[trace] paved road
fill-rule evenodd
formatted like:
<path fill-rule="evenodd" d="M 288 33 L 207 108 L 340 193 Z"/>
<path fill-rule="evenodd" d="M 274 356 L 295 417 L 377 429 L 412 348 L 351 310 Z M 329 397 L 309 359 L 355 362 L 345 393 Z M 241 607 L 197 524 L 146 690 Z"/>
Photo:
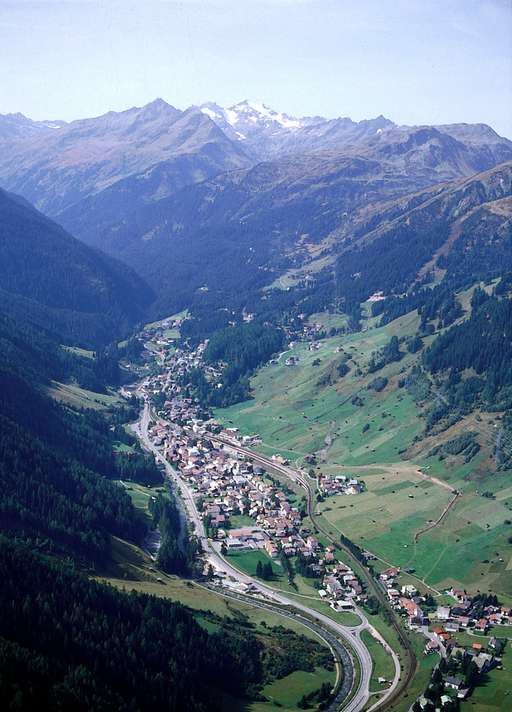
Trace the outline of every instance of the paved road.
<path fill-rule="evenodd" d="M 253 451 L 226 438 L 212 435 L 211 440 L 244 456 L 248 457 L 265 467 L 273 469 L 300 485 L 306 491 L 308 498 L 308 508 L 311 516 L 313 515 L 314 503 L 313 493 L 310 484 L 305 476 L 293 468 L 279 463 L 269 457 Z M 360 633 L 365 629 L 382 644 L 388 654 L 392 657 L 394 665 L 394 678 L 389 688 L 385 690 L 374 705 L 369 708 L 369 712 L 376 707 L 381 706 L 386 699 L 392 695 L 399 683 L 401 674 L 400 661 L 397 655 L 380 634 L 369 622 L 361 609 L 355 608 L 362 621 L 361 625 L 353 628 L 352 633 L 367 653 L 369 653 L 360 639 Z M 371 657 L 370 664 L 367 670 L 363 670 L 362 678 L 362 684 L 368 688 L 372 669 Z M 352 710 L 361 709 L 346 707 Z"/>
<path fill-rule="evenodd" d="M 357 656 L 361 673 L 357 689 L 347 704 L 341 708 L 346 712 L 357 712 L 363 708 L 369 698 L 369 683 L 372 670 L 371 656 L 359 637 L 360 625 L 353 629 L 338 623 L 327 616 L 312 609 L 296 601 L 292 601 L 284 595 L 234 568 L 220 553 L 207 538 L 202 520 L 197 511 L 191 491 L 179 475 L 149 438 L 148 428 L 151 417 L 149 402 L 145 399 L 141 418 L 132 428 L 145 446 L 165 468 L 167 473 L 181 494 L 181 501 L 186 509 L 187 517 L 193 526 L 195 536 L 199 539 L 209 561 L 216 570 L 238 581 L 252 586 L 254 591 L 282 605 L 290 606 L 306 615 L 326 628 Z M 139 396 L 144 394 L 139 390 Z"/>
<path fill-rule="evenodd" d="M 295 621 L 311 630 L 328 644 L 332 651 L 337 665 L 337 684 L 339 680 L 339 675 L 344 674 L 335 696 L 326 709 L 327 712 L 336 712 L 349 694 L 353 683 L 353 666 L 351 658 L 344 645 L 340 644 L 339 640 L 323 627 L 312 621 L 290 610 L 285 610 L 265 601 L 257 601 L 252 597 L 242 594 L 228 591 L 205 583 L 205 587 L 214 591 L 219 595 L 239 601 L 251 606 L 268 610 Z"/>

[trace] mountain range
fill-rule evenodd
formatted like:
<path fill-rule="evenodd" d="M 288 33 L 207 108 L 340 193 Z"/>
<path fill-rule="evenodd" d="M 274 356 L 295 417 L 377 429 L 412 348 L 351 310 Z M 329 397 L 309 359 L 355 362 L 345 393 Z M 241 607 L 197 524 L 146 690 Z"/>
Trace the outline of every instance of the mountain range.
<path fill-rule="evenodd" d="M 82 241 L 125 262 L 141 276 L 157 294 L 153 314 L 185 305 L 201 287 L 241 295 L 250 283 L 260 289 L 293 267 L 305 270 L 334 262 L 353 243 L 358 245 L 379 226 L 386 226 L 390 215 L 401 212 L 403 205 L 422 201 L 425 191 L 450 191 L 469 178 L 512 160 L 512 143 L 483 124 L 401 127 L 383 117 L 356 122 L 348 118 L 294 117 L 247 99 L 226 109 L 212 102 L 180 111 L 159 98 L 144 107 L 71 122 L 30 120 L 20 114 L 0 116 L 0 185 L 23 196 Z M 137 291 L 148 294 L 147 286 Z"/>
<path fill-rule="evenodd" d="M 140 497 L 139 484 L 163 483 L 155 462 L 140 450 L 126 423 L 137 418 L 136 398 L 119 401 L 115 394 L 124 379 L 153 373 L 149 350 L 189 353 L 207 339 L 206 358 L 181 359 L 178 398 L 237 426 L 246 406 L 252 432 L 273 423 L 264 445 L 315 466 L 308 474 L 319 482 L 336 445 L 335 467 L 370 467 L 364 483 L 372 497 L 376 479 L 393 474 L 389 486 L 377 490 L 379 503 L 353 511 L 368 527 L 356 544 L 349 524 L 335 527 L 354 555 L 389 543 L 374 553 L 414 573 L 427 586 L 482 586 L 483 566 L 489 565 L 488 592 L 509 591 L 510 477 L 512 470 L 512 142 L 482 124 L 402 127 L 383 117 L 357 122 L 347 118 L 293 117 L 248 100 L 225 109 L 212 102 L 181 111 L 159 99 L 145 106 L 76 121 L 33 121 L 19 114 L 0 116 L 0 571 L 0 604 L 11 614 L 0 617 L 0 674 L 11 709 L 31 710 L 36 705 L 62 709 L 217 709 L 226 697 L 248 700 L 266 679 L 260 664 L 266 660 L 273 680 L 279 642 L 296 654 L 305 644 L 271 629 L 253 638 L 253 624 L 203 611 L 196 622 L 192 612 L 158 596 L 181 597 L 178 577 L 164 590 L 160 554 L 146 573 L 133 556 L 151 528 L 158 526 L 171 561 L 184 561 L 177 542 L 184 540 L 190 565 L 194 556 L 170 489 L 156 488 L 142 517 L 127 493 Z M 154 595 L 118 593 L 96 581 L 107 571 L 125 588 L 133 577 Z M 175 393 L 169 373 L 151 393 L 156 411 Z M 454 497 L 449 505 L 419 504 L 420 475 L 425 502 L 439 486 Z M 400 500 L 398 470 L 404 464 L 411 493 Z M 155 320 L 179 313 L 172 329 L 155 330 Z M 475 567 L 455 572 L 451 562 L 468 558 Z M 426 581 L 448 551 L 441 575 Z M 413 499 L 405 514 L 395 505 Z M 296 560 L 288 571 L 302 577 Z M 165 569 L 182 577 L 185 569 Z M 386 624 L 396 615 L 386 608 Z M 323 507 L 320 492 L 313 507 Z"/>
<path fill-rule="evenodd" d="M 451 179 L 484 170 L 512 157 L 512 142 L 497 135 L 489 126 L 460 124 L 432 127 L 401 127 L 383 117 L 355 122 L 348 118 L 292 117 L 257 102 L 244 101 L 226 109 L 210 103 L 180 111 L 159 98 L 146 106 L 67 123 L 63 121 L 32 121 L 20 114 L 0 115 L 0 181 L 4 188 L 22 195 L 50 216 L 57 217 L 86 200 L 85 210 L 120 214 L 128 205 L 137 206 L 164 198 L 187 186 L 233 170 L 246 169 L 264 160 L 278 160 L 293 155 L 327 151 L 397 162 L 397 166 L 417 172 L 417 162 L 432 173 L 430 179 Z"/>
<path fill-rule="evenodd" d="M 404 205 L 423 203 L 423 196 L 451 191 L 469 178 L 512 160 L 512 143 L 482 123 L 410 127 L 400 126 L 383 117 L 356 122 L 348 118 L 294 117 L 272 109 L 260 102 L 244 101 L 226 108 L 211 102 L 180 111 L 159 98 L 146 106 L 75 121 L 32 121 L 19 114 L 0 116 L 0 185 L 24 197 L 83 242 L 125 262 L 151 286 L 133 283 L 147 305 L 151 288 L 157 295 L 152 314 L 183 306 L 203 288 L 245 295 L 249 284 L 260 290 L 291 269 L 308 270 L 331 264 L 353 244 L 360 247 L 378 227 L 385 231 L 391 215 L 402 214 Z"/>

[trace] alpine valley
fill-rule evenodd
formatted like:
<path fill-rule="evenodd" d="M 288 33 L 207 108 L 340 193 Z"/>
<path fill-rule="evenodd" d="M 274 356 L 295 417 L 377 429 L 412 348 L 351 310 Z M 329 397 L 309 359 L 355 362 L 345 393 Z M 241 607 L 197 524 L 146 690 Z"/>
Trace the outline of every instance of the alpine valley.
<path fill-rule="evenodd" d="M 247 99 L 225 109 L 212 101 L 180 110 L 157 98 L 148 105 L 74 121 L 34 121 L 20 114 L 0 115 L 0 702 L 2 710 L 193 710 L 266 711 L 286 709 L 498 712 L 510 700 L 512 573 L 512 142 L 484 124 L 400 126 L 383 116 L 355 122 L 349 118 L 295 117 Z"/>

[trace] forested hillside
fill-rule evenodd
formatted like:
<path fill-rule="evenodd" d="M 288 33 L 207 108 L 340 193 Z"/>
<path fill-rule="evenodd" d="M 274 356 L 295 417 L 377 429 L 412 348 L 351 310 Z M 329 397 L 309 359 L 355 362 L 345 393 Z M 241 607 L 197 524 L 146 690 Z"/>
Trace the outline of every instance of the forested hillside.
<path fill-rule="evenodd" d="M 151 457 L 114 453 L 114 443 L 129 437 L 118 424 L 136 413 L 127 405 L 125 414 L 117 411 L 108 419 L 101 413 L 61 406 L 45 394 L 51 379 L 73 379 L 90 371 L 105 387 L 110 371 L 94 373 L 94 360 L 64 349 L 39 327 L 14 323 L 7 315 L 0 318 L 0 563 L 2 616 L 0 626 L 0 703 L 3 710 L 32 710 L 35 704 L 62 710 L 139 710 L 162 709 L 178 712 L 184 709 L 222 710 L 223 695 L 252 696 L 268 676 L 262 667 L 266 649 L 247 630 L 242 635 L 235 625 L 212 635 L 199 626 L 190 612 L 177 604 L 148 596 L 122 593 L 86 578 L 81 572 L 102 571 L 111 564 L 112 537 L 141 545 L 150 523 L 135 508 L 125 490 L 111 480 L 124 479 L 160 484 L 162 479 Z M 154 512 L 154 524 L 160 524 L 163 540 L 157 565 L 167 571 L 189 575 L 189 561 L 177 545 L 174 528 L 179 527 L 172 499 L 161 500 L 161 513 Z"/>
<path fill-rule="evenodd" d="M 143 314 L 153 297 L 152 292 L 134 272 L 111 258 L 87 247 L 19 198 L 0 190 L 0 289 L 3 310 L 19 321 L 28 320 L 60 338 L 64 342 L 89 346 L 107 345 L 119 336 L 126 335 Z"/>
<path fill-rule="evenodd" d="M 0 318 L 0 389 L 1 451 L 0 464 L 2 531 L 21 540 L 38 544 L 38 549 L 68 555 L 81 562 L 91 564 L 108 559 L 110 535 L 114 534 L 136 541 L 141 541 L 145 527 L 136 514 L 127 495 L 109 481 L 122 473 L 122 459 L 115 458 L 113 452 L 114 434 L 105 418 L 90 411 L 77 412 L 58 404 L 46 395 L 46 389 L 53 379 L 74 379 L 84 367 L 85 374 L 105 386 L 105 374 L 94 373 L 95 362 L 87 358 L 88 366 L 81 366 L 85 360 L 65 351 L 37 327 L 15 325 L 9 317 Z"/>
<path fill-rule="evenodd" d="M 35 705 L 50 709 L 94 711 L 105 710 L 168 710 L 174 712 L 190 709 L 201 711 L 222 709 L 222 695 L 227 692 L 242 697 L 251 685 L 262 680 L 258 646 L 249 635 L 243 639 L 227 633 L 209 634 L 195 622 L 190 612 L 179 605 L 155 597 L 121 593 L 107 586 L 89 581 L 68 565 L 42 557 L 23 545 L 0 536 L 0 603 L 3 613 L 0 624 L 0 699 L 3 710 L 33 710 Z"/>

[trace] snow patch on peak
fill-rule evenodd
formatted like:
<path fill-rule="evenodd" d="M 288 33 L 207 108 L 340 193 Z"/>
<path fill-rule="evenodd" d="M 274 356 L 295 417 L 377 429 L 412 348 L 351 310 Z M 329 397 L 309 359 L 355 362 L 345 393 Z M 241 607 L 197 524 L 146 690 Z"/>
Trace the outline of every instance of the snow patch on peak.
<path fill-rule="evenodd" d="M 289 129 L 300 128 L 303 124 L 301 121 L 282 112 L 278 112 L 259 101 L 245 100 L 225 110 L 225 114 L 230 113 L 233 115 L 231 121 L 228 117 L 228 121 L 233 124 L 234 122 L 239 120 L 241 114 L 247 119 L 254 123 L 261 121 L 272 122 L 279 124 L 283 128 Z"/>
<path fill-rule="evenodd" d="M 238 114 L 234 108 L 229 108 L 231 109 L 224 109 L 224 113 L 226 121 L 233 126 L 237 123 L 239 119 L 239 115 Z"/>
<path fill-rule="evenodd" d="M 220 118 L 219 114 L 216 112 L 207 107 L 204 106 L 200 108 L 201 112 L 206 115 L 211 119 L 214 120 Z"/>

